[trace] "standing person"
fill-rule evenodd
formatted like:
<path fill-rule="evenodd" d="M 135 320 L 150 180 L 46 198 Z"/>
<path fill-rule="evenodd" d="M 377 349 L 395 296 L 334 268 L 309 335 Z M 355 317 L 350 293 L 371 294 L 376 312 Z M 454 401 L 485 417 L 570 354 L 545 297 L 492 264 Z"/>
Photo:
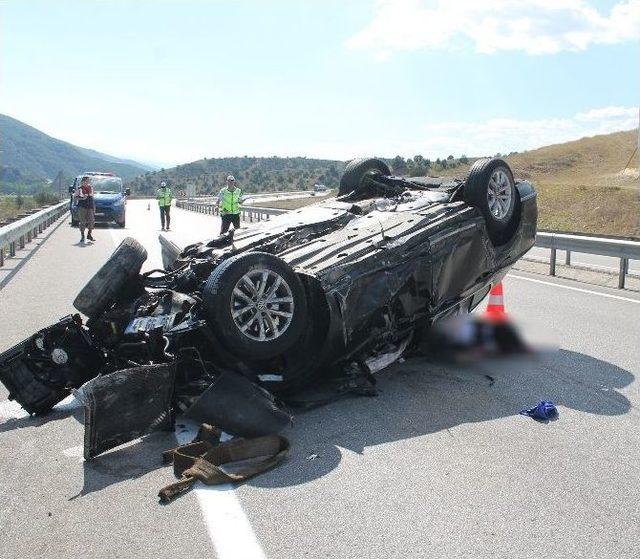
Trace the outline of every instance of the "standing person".
<path fill-rule="evenodd" d="M 219 208 L 221 217 L 221 235 L 227 232 L 232 223 L 234 227 L 234 230 L 240 228 L 240 213 L 241 189 L 237 186 L 235 178 L 230 174 L 226 180 L 226 186 L 222 188 L 219 194 L 217 204 Z"/>
<path fill-rule="evenodd" d="M 92 237 L 92 233 L 95 222 L 95 203 L 93 195 L 93 190 L 88 176 L 82 177 L 80 186 L 76 189 L 76 195 L 78 211 L 78 220 L 81 237 L 80 242 L 85 243 L 85 227 L 87 230 L 87 240 L 94 242 L 96 240 Z"/>
<path fill-rule="evenodd" d="M 170 228 L 170 212 L 172 197 L 171 189 L 167 185 L 165 181 L 161 181 L 160 187 L 157 191 L 157 196 L 160 212 L 161 226 L 163 231 L 165 228 L 165 222 L 167 232 Z"/>

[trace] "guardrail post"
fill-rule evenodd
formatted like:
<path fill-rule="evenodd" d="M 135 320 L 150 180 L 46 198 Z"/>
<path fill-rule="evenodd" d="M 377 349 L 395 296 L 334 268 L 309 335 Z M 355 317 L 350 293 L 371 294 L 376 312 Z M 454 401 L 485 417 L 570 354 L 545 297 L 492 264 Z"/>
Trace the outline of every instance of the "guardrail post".
<path fill-rule="evenodd" d="M 13 257 L 14 256 L 15 256 L 16 249 L 15 248 L 15 241 L 9 244 L 9 256 Z"/>
<path fill-rule="evenodd" d="M 0 267 L 4 266 L 4 247 L 0 247 Z"/>
<path fill-rule="evenodd" d="M 555 276 L 556 274 L 556 260 L 557 252 L 555 248 L 551 248 L 550 261 L 550 272 L 549 272 L 551 276 Z"/>
<path fill-rule="evenodd" d="M 620 266 L 618 286 L 619 289 L 624 289 L 625 285 L 625 279 L 628 268 L 628 258 L 620 258 Z"/>
<path fill-rule="evenodd" d="M 571 251 L 567 250 L 566 252 L 565 259 L 565 265 L 570 266 L 571 264 Z"/>

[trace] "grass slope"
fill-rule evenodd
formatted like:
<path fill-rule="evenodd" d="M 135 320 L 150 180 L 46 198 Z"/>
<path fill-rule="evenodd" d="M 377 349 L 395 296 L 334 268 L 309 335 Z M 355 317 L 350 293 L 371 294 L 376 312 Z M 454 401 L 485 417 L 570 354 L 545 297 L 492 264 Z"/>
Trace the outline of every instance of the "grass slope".
<path fill-rule="evenodd" d="M 638 131 L 632 130 L 596 136 L 554 145 L 512 155 L 505 158 L 513 169 L 515 177 L 529 180 L 534 183 L 538 192 L 539 224 L 540 229 L 640 238 L 640 184 L 638 172 L 640 156 L 636 153 L 627 170 L 623 171 L 636 147 Z M 443 174 L 465 176 L 471 164 L 444 170 Z"/>

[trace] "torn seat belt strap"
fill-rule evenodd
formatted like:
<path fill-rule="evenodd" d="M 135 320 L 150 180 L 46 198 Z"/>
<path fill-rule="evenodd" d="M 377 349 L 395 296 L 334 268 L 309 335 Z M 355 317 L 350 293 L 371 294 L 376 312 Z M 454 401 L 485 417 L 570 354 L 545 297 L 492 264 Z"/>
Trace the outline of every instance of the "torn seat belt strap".
<path fill-rule="evenodd" d="M 198 441 L 183 445 L 164 455 L 165 461 L 173 461 L 174 473 L 180 480 L 159 490 L 160 501 L 167 503 L 191 487 L 198 480 L 208 485 L 241 482 L 272 468 L 284 460 L 289 451 L 289 442 L 284 436 L 268 435 L 262 437 L 247 439 L 234 439 L 215 446 L 207 441 Z M 221 467 L 225 465 L 231 466 L 236 462 L 243 462 L 227 472 Z"/>

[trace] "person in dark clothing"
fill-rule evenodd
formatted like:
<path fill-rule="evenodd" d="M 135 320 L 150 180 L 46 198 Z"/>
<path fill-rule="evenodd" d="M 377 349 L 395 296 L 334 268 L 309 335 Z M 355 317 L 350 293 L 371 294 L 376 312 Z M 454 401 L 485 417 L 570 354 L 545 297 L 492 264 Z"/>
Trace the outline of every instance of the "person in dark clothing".
<path fill-rule="evenodd" d="M 95 204 L 93 194 L 93 190 L 88 176 L 82 177 L 80 186 L 76 189 L 76 194 L 78 210 L 78 220 L 81 237 L 80 242 L 85 243 L 85 228 L 87 231 L 87 240 L 94 242 L 95 240 L 92 235 L 95 222 Z"/>

